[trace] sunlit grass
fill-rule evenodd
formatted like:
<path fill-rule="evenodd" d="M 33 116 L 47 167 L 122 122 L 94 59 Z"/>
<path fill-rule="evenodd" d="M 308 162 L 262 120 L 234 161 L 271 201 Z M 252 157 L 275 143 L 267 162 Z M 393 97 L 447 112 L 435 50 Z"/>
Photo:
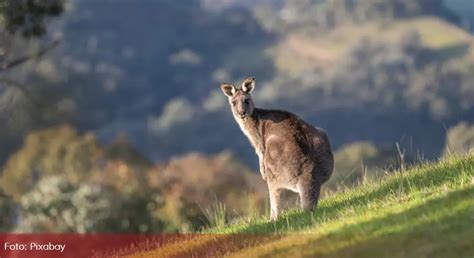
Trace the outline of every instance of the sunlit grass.
<path fill-rule="evenodd" d="M 225 204 L 219 202 L 213 207 L 209 208 L 205 208 L 204 207 L 203 212 L 207 220 L 210 227 L 213 228 L 220 228 L 224 227 L 227 221 L 227 213 Z"/>
<path fill-rule="evenodd" d="M 474 209 L 474 187 L 471 185 L 452 192 L 439 192 L 428 198 L 414 198 L 406 202 L 394 204 L 384 209 L 374 209 L 361 214 L 346 215 L 342 218 L 324 223 L 315 228 L 303 232 L 307 234 L 295 234 L 277 241 L 272 241 L 237 252 L 235 255 L 253 257 L 266 255 L 288 257 L 302 256 L 371 257 L 431 257 L 435 256 L 442 257 L 461 257 L 466 256 L 474 250 L 471 241 L 474 236 L 472 223 L 474 222 L 472 216 Z"/>
<path fill-rule="evenodd" d="M 315 212 L 303 212 L 295 209 L 287 212 L 275 222 L 269 222 L 267 216 L 225 225 L 220 224 L 206 230 L 192 239 L 171 244 L 147 253 L 141 253 L 140 256 L 180 255 L 206 252 L 211 249 L 213 255 L 227 255 L 239 257 L 296 257 L 300 256 L 359 257 L 436 257 L 468 257 L 474 253 L 474 188 L 474 154 L 464 157 L 456 157 L 452 156 L 435 163 L 421 165 L 387 176 L 380 181 L 373 181 L 357 187 L 340 192 L 322 200 Z"/>
<path fill-rule="evenodd" d="M 471 156 L 467 159 L 457 159 L 452 157 L 435 164 L 428 164 L 421 166 L 415 167 L 403 173 L 395 173 L 385 178 L 380 182 L 370 182 L 362 186 L 346 190 L 321 201 L 315 213 L 302 213 L 296 209 L 285 213 L 277 222 L 267 222 L 268 218 L 262 218 L 252 223 L 244 223 L 227 226 L 223 228 L 214 228 L 210 229 L 205 233 L 273 233 L 299 231 L 323 222 L 341 218 L 345 215 L 357 212 L 360 213 L 380 206 L 384 207 L 402 201 L 406 198 L 413 198 L 417 195 L 428 195 L 441 187 L 449 189 L 454 188 L 459 184 L 463 185 L 472 178 L 474 158 Z"/>

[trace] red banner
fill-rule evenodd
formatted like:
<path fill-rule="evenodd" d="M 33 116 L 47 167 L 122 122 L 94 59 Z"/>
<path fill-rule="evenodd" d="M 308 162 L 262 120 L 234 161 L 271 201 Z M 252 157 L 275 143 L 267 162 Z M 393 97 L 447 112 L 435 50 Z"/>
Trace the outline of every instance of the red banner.
<path fill-rule="evenodd" d="M 74 234 L 0 234 L 0 258 L 32 257 L 33 258 L 47 257 L 58 258 L 69 257 L 73 258 L 90 257 L 121 257 L 125 256 L 138 257 L 186 257 L 190 256 L 197 257 L 219 256 L 230 251 L 261 244 L 270 240 L 283 237 L 280 235 L 259 235 L 239 234 L 235 235 L 229 234 L 111 234 Z"/>

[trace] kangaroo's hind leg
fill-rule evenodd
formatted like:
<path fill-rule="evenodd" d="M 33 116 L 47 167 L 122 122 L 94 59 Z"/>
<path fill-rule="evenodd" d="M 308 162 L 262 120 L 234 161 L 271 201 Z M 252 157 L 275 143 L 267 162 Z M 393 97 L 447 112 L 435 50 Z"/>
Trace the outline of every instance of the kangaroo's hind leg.
<path fill-rule="evenodd" d="M 270 219 L 274 221 L 275 219 L 276 221 L 278 217 L 280 212 L 281 193 L 281 189 L 276 189 L 269 186 L 270 207 Z"/>
<path fill-rule="evenodd" d="M 301 208 L 305 210 L 314 210 L 316 207 L 319 199 L 321 186 L 321 182 L 318 180 L 316 180 L 312 179 L 314 180 L 309 180 L 301 182 L 300 183 L 298 187 L 298 188 L 300 199 Z"/>

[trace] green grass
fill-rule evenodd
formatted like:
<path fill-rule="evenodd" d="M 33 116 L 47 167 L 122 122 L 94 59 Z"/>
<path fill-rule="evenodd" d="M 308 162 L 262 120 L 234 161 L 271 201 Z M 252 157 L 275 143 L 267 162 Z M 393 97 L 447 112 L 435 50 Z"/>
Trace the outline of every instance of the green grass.
<path fill-rule="evenodd" d="M 275 222 L 269 222 L 267 216 L 248 222 L 243 221 L 230 225 L 223 225 L 205 230 L 202 238 L 179 243 L 179 248 L 167 248 L 167 254 L 191 254 L 197 250 L 213 250 L 214 255 L 227 255 L 241 257 L 302 257 L 423 257 L 474 257 L 474 154 L 464 157 L 450 157 L 441 161 L 412 168 L 403 172 L 397 172 L 377 182 L 372 182 L 341 192 L 322 200 L 315 212 L 305 212 L 294 210 L 287 212 Z M 148 254 L 158 255 L 163 249 L 157 249 Z M 235 236 L 249 236 L 236 241 Z"/>

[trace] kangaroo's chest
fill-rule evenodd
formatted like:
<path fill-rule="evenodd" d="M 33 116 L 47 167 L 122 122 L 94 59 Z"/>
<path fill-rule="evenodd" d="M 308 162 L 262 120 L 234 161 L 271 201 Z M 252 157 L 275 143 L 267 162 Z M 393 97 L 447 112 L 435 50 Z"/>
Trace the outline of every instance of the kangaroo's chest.
<path fill-rule="evenodd" d="M 241 120 L 238 120 L 238 123 L 241 130 L 248 139 L 255 150 L 259 158 L 263 155 L 264 149 L 264 137 L 262 127 L 258 127 L 255 122 L 245 122 Z"/>

